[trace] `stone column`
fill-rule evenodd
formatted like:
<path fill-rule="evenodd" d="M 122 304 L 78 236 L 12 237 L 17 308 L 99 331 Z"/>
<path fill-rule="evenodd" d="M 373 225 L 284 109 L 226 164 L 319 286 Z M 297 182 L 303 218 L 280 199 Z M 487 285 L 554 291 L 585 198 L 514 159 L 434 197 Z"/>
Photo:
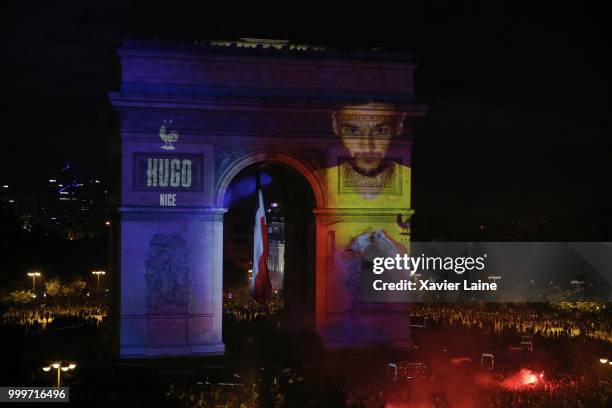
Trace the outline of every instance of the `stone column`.
<path fill-rule="evenodd" d="M 224 351 L 222 340 L 222 298 L 223 220 L 224 208 L 190 207 L 158 208 L 121 207 L 120 212 L 121 247 L 120 356 L 125 357 L 201 354 L 218 354 Z"/>
<path fill-rule="evenodd" d="M 351 262 L 351 254 L 347 250 L 352 239 L 367 231 L 378 229 L 384 230 L 386 234 L 398 242 L 409 243 L 409 237 L 401 235 L 396 220 L 397 214 L 402 214 L 404 218 L 409 217 L 413 211 L 404 209 L 368 209 L 337 208 L 315 210 L 317 229 L 317 297 L 316 326 L 327 347 L 334 348 L 374 345 L 384 345 L 408 347 L 410 338 L 409 306 L 405 303 L 364 303 L 360 301 L 359 296 L 359 272 L 350 269 L 356 267 Z"/>

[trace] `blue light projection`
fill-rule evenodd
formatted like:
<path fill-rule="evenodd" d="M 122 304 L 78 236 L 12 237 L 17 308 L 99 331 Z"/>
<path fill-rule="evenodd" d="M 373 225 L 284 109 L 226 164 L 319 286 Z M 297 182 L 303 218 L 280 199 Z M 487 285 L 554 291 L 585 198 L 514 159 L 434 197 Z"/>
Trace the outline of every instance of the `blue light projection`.
<path fill-rule="evenodd" d="M 249 174 L 233 181 L 226 192 L 224 199 L 224 207 L 229 207 L 238 201 L 255 194 L 256 188 L 255 174 Z M 267 172 L 260 171 L 259 176 L 262 187 L 269 186 L 273 181 L 272 177 Z"/>

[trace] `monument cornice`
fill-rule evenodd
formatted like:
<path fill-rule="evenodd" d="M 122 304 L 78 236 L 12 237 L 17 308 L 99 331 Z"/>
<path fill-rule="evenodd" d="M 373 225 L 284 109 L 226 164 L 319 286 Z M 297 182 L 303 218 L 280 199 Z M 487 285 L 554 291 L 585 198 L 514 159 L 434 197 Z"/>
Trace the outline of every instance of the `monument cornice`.
<path fill-rule="evenodd" d="M 212 96 L 195 98 L 191 96 L 179 95 L 163 95 L 146 93 L 110 92 L 110 97 L 113 106 L 117 108 L 156 108 L 189 109 L 236 110 L 263 111 L 288 112 L 302 111 L 311 113 L 315 112 L 328 113 L 350 102 L 306 99 L 292 99 L 237 97 L 216 97 Z M 409 117 L 423 117 L 427 110 L 427 105 L 410 102 L 398 102 L 394 104 L 398 111 L 406 112 Z"/>
<path fill-rule="evenodd" d="M 168 207 L 133 206 L 120 206 L 114 210 L 120 214 L 121 219 L 125 221 L 205 221 L 209 220 L 218 221 L 223 221 L 223 215 L 227 212 L 227 208 L 219 207 L 196 207 L 192 206 Z"/>
<path fill-rule="evenodd" d="M 393 99 L 413 99 L 413 74 L 417 67 L 415 63 L 402 61 L 378 61 L 355 59 L 311 58 L 298 58 L 291 53 L 270 55 L 266 53 L 232 54 L 216 52 L 212 49 L 200 50 L 195 49 L 183 50 L 136 49 L 123 47 L 118 50 L 122 67 L 122 90 L 145 88 L 162 93 L 172 87 L 172 92 L 208 93 L 213 94 L 267 94 L 276 95 L 296 92 L 303 93 L 320 94 L 323 100 L 334 95 L 353 94 L 354 98 Z"/>
<path fill-rule="evenodd" d="M 273 136 L 277 135 L 312 136 L 324 136 L 333 134 L 331 119 L 331 109 L 291 109 L 261 108 L 257 109 L 247 106 L 212 107 L 208 106 L 202 109 L 194 108 L 158 106 L 120 106 L 114 105 L 120 119 L 122 133 L 146 133 L 157 132 L 164 121 L 172 121 L 173 128 L 184 134 L 249 135 L 262 135 Z M 421 117 L 425 111 L 415 111 L 406 115 L 410 117 Z"/>
<path fill-rule="evenodd" d="M 333 208 L 330 207 L 326 208 L 317 208 L 313 209 L 313 214 L 324 217 L 329 216 L 357 217 L 363 219 L 369 217 L 384 216 L 382 217 L 395 216 L 400 213 L 403 215 L 410 216 L 414 214 L 414 209 L 408 208 L 345 208 L 347 207 L 339 208 Z"/>

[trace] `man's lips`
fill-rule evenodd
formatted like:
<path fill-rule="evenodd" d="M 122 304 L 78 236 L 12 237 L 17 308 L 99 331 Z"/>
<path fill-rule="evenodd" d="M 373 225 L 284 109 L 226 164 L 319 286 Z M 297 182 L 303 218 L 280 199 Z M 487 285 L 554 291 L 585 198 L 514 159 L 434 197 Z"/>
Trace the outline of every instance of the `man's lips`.
<path fill-rule="evenodd" d="M 359 153 L 355 155 L 355 159 L 363 161 L 367 163 L 371 163 L 374 162 L 379 161 L 382 159 L 382 155 L 378 153 Z"/>

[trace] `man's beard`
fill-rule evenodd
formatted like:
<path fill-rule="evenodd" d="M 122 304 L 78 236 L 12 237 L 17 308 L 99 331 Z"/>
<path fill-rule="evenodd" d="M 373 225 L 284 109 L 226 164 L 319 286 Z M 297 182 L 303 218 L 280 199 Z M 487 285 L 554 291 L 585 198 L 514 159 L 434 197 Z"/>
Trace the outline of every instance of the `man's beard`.
<path fill-rule="evenodd" d="M 351 167 L 358 173 L 365 176 L 371 177 L 375 176 L 379 174 L 383 171 L 390 165 L 390 161 L 384 160 L 384 156 L 379 153 L 356 153 L 350 162 Z M 360 161 L 367 163 L 372 165 L 367 168 L 359 167 L 358 162 Z"/>

